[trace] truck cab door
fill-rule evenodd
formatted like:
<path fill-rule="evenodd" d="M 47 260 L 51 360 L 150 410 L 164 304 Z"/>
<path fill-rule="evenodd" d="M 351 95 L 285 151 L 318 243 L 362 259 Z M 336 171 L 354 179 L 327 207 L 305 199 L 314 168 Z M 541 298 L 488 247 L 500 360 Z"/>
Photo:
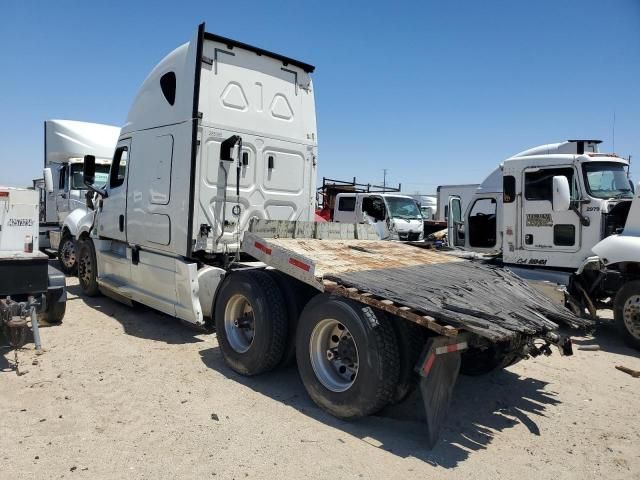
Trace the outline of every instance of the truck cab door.
<path fill-rule="evenodd" d="M 106 186 L 107 197 L 101 200 L 102 206 L 96 222 L 98 234 L 101 238 L 106 238 L 126 242 L 126 226 L 127 182 L 130 158 L 131 138 L 119 140 L 116 148 L 108 179 Z"/>
<path fill-rule="evenodd" d="M 364 222 L 371 224 L 374 228 L 380 239 L 384 240 L 389 238 L 390 234 L 387 224 L 387 212 L 383 198 L 376 195 L 369 196 L 363 196 L 360 211 Z"/>
<path fill-rule="evenodd" d="M 59 171 L 57 189 L 54 190 L 56 210 L 57 221 L 61 224 L 69 213 L 69 165 L 64 164 L 60 166 Z"/>
<path fill-rule="evenodd" d="M 579 216 L 573 211 L 554 211 L 553 204 L 553 176 L 565 176 L 569 182 L 572 200 L 577 200 L 579 190 L 576 182 L 577 174 L 572 166 L 558 166 L 556 167 L 526 169 L 523 173 L 523 180 L 524 190 L 522 202 L 522 233 L 521 242 L 524 250 L 543 252 L 576 252 L 580 249 L 581 241 L 581 226 Z"/>
<path fill-rule="evenodd" d="M 461 198 L 458 196 L 450 196 L 448 200 L 447 233 L 450 246 L 456 246 L 465 247 L 465 224 L 462 215 L 462 209 Z"/>
<path fill-rule="evenodd" d="M 476 195 L 467 209 L 465 226 L 466 230 L 465 246 L 469 249 L 478 252 L 488 253 L 500 250 L 501 246 L 501 236 L 498 232 L 498 218 L 499 214 L 498 201 L 495 196 L 484 196 Z"/>

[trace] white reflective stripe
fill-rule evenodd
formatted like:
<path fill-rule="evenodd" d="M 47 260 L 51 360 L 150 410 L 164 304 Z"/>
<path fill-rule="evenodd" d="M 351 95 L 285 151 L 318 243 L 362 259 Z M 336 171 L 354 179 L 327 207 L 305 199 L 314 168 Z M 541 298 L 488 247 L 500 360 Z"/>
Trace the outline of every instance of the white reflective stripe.
<path fill-rule="evenodd" d="M 467 342 L 460 342 L 462 343 L 453 344 L 436 348 L 435 351 L 436 355 L 444 354 L 458 351 L 466 349 L 468 347 Z"/>

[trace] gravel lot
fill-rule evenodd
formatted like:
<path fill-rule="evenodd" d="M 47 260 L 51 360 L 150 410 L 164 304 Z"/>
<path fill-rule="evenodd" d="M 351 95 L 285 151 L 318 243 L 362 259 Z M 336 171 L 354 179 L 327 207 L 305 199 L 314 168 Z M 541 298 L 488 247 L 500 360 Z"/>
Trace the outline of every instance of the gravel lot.
<path fill-rule="evenodd" d="M 593 478 L 640 478 L 640 380 L 614 369 L 617 364 L 640 370 L 639 353 L 624 347 L 611 325 L 600 326 L 594 338 L 576 338 L 576 343 L 601 345 L 600 351 L 577 351 L 573 358 L 552 357 L 531 360 L 483 377 L 461 377 L 440 443 L 430 452 L 423 444 L 420 397 L 411 398 L 404 404 L 353 424 L 328 416 L 308 399 L 294 367 L 255 378 L 242 378 L 225 367 L 214 335 L 201 333 L 171 318 L 141 307 L 130 308 L 104 297 L 81 298 L 76 280 L 68 278 L 69 298 L 64 324 L 40 330 L 47 353 L 37 357 L 30 346 L 18 353 L 20 368 L 29 372 L 19 377 L 13 369 L 13 353 L 0 355 L 0 478 L 129 478 L 235 478 L 293 479 L 308 478 L 354 479 L 403 478 L 534 478 L 538 479 Z"/>

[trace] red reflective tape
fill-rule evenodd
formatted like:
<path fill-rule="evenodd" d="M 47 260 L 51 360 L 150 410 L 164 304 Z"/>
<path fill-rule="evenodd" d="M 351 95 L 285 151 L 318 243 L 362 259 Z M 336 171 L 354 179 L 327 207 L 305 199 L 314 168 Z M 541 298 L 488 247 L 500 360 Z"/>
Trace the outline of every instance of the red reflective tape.
<path fill-rule="evenodd" d="M 449 352 L 454 352 L 458 350 L 459 348 L 459 344 L 451 344 L 453 345 L 448 345 L 447 350 Z"/>
<path fill-rule="evenodd" d="M 429 372 L 432 367 L 436 357 L 435 353 L 432 353 L 427 359 L 422 369 L 425 377 Z"/>
<path fill-rule="evenodd" d="M 272 249 L 261 243 L 257 241 L 254 244 L 256 248 L 262 251 L 268 255 L 271 255 L 272 251 Z"/>
<path fill-rule="evenodd" d="M 9 196 L 9 192 L 3 191 L 1 192 L 0 193 L 0 197 L 7 197 Z"/>
<path fill-rule="evenodd" d="M 290 264 L 295 266 L 303 270 L 308 272 L 310 269 L 310 265 L 304 263 L 294 258 L 290 258 L 289 261 Z"/>

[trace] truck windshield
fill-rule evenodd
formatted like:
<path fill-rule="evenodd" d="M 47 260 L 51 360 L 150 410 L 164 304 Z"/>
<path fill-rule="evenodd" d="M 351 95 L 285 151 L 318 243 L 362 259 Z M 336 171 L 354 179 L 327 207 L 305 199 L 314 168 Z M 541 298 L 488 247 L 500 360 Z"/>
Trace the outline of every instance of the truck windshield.
<path fill-rule="evenodd" d="M 422 216 L 415 201 L 411 198 L 395 197 L 385 197 L 390 218 L 417 219 L 422 219 Z"/>
<path fill-rule="evenodd" d="M 633 186 L 627 175 L 624 164 L 600 162 L 583 163 L 583 169 L 587 190 L 590 195 L 597 198 L 607 199 L 612 198 L 633 198 Z"/>
<path fill-rule="evenodd" d="M 70 188 L 73 189 L 80 190 L 87 189 L 83 181 L 83 163 L 76 163 L 71 165 L 71 175 Z M 104 188 L 108 179 L 110 166 L 109 164 L 96 164 L 95 181 L 95 187 Z"/>

